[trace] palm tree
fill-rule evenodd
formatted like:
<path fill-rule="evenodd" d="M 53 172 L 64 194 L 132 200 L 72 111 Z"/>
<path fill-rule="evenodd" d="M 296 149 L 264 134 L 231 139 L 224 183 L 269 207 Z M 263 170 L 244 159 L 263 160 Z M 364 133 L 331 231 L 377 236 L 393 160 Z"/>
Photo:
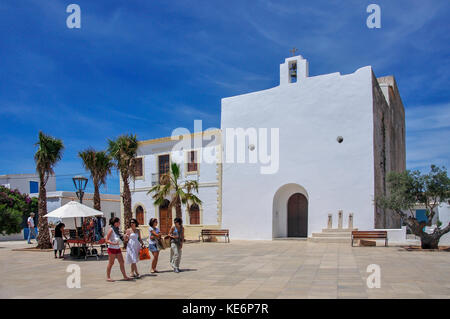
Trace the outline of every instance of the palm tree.
<path fill-rule="evenodd" d="M 190 209 L 191 205 L 196 204 L 198 205 L 202 203 L 202 202 L 197 196 L 193 194 L 193 190 L 194 191 L 198 194 L 198 183 L 199 182 L 190 180 L 191 181 L 186 181 L 184 184 L 185 194 L 184 199 L 182 198 L 183 203 L 187 205 L 187 211 L 190 212 Z"/>
<path fill-rule="evenodd" d="M 38 173 L 40 181 L 39 185 L 38 212 L 38 248 L 44 249 L 51 248 L 50 236 L 48 226 L 47 218 L 43 216 L 47 214 L 46 189 L 46 185 L 50 175 L 54 175 L 54 167 L 57 162 L 61 160 L 64 147 L 62 140 L 52 137 L 41 132 L 39 132 L 38 142 L 34 145 L 39 147 L 34 156 L 34 158 L 36 165 L 36 169 Z"/>
<path fill-rule="evenodd" d="M 198 193 L 198 182 L 189 180 L 182 183 L 180 183 L 180 165 L 172 162 L 170 171 L 167 173 L 162 175 L 158 184 L 154 186 L 149 190 L 148 194 L 153 193 L 154 204 L 159 206 L 163 203 L 166 197 L 170 196 L 170 202 L 168 208 L 170 212 L 174 206 L 176 210 L 176 217 L 181 218 L 182 216 L 182 212 L 181 205 L 186 203 L 188 210 L 192 204 L 202 204 L 201 200 L 192 192 L 194 191 Z"/>
<path fill-rule="evenodd" d="M 114 140 L 108 140 L 108 152 L 114 161 L 114 163 L 120 172 L 123 185 L 122 198 L 124 209 L 125 228 L 129 228 L 132 216 L 131 203 L 131 194 L 129 186 L 129 181 L 135 177 L 135 162 L 134 160 L 137 154 L 138 147 L 138 143 L 136 135 L 130 135 L 122 135 Z"/>
<path fill-rule="evenodd" d="M 86 170 L 90 171 L 91 177 L 93 181 L 94 187 L 94 209 L 101 211 L 101 205 L 100 194 L 99 190 L 100 186 L 105 185 L 107 176 L 111 174 L 111 170 L 114 165 L 111 158 L 106 151 L 96 151 L 91 148 L 85 150 L 78 153 L 78 156 L 82 159 L 83 165 Z"/>

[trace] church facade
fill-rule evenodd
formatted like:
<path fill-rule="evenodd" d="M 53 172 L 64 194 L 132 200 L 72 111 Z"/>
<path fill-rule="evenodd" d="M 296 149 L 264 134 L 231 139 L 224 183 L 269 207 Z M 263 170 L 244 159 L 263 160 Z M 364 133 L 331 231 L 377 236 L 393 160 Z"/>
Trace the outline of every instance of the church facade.
<path fill-rule="evenodd" d="M 335 73 L 310 77 L 308 73 L 308 61 L 300 56 L 294 56 L 286 59 L 280 66 L 280 86 L 265 90 L 222 99 L 221 129 L 204 133 L 187 134 L 191 139 L 202 138 L 199 150 L 213 151 L 216 162 L 198 160 L 198 172 L 185 176 L 198 178 L 202 203 L 200 218 L 194 217 L 192 226 L 187 226 L 193 237 L 203 228 L 225 228 L 230 230 L 230 236 L 235 239 L 268 239 L 288 237 L 308 237 L 326 227 L 329 213 L 337 217 L 337 211 L 342 210 L 346 221 L 349 214 L 353 213 L 353 227 L 362 230 L 371 230 L 375 228 L 401 228 L 400 221 L 392 212 L 376 209 L 373 198 L 386 192 L 386 174 L 390 171 L 405 171 L 405 116 L 404 109 L 395 80 L 392 76 L 376 78 L 370 66 L 361 68 L 350 74 Z M 168 138 L 140 142 L 139 154 L 142 158 L 144 180 L 136 180 L 132 200 L 134 209 L 140 205 L 146 213 L 143 218 L 147 223 L 151 216 L 160 218 L 160 209 L 153 207 L 151 197 L 144 192 L 151 187 L 151 174 L 158 173 L 158 156 L 164 153 L 170 154 L 174 142 Z M 177 157 L 183 168 L 187 169 L 187 163 L 196 157 L 190 153 L 193 147 L 185 147 Z M 184 220 L 191 220 L 189 212 L 184 212 Z"/>

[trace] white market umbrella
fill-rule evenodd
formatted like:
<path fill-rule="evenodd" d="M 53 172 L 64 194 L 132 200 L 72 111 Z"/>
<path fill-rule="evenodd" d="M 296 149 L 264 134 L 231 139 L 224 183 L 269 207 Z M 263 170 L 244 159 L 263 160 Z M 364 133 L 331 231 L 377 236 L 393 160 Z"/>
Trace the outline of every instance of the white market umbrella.
<path fill-rule="evenodd" d="M 70 202 L 66 204 L 59 208 L 58 208 L 47 214 L 43 217 L 66 218 L 89 217 L 96 216 L 103 216 L 102 212 L 94 209 L 87 206 L 74 201 L 70 201 Z"/>

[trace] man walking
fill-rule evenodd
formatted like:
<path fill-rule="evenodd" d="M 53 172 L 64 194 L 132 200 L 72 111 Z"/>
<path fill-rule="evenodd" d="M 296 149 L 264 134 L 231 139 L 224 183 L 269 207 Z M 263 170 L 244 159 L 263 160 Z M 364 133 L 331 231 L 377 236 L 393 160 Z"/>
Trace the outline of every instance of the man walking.
<path fill-rule="evenodd" d="M 28 244 L 31 244 L 31 237 L 32 235 L 36 238 L 34 239 L 38 238 L 36 236 L 35 229 L 34 218 L 35 214 L 33 213 L 32 212 L 28 218 L 27 222 L 29 230 L 28 237 Z"/>

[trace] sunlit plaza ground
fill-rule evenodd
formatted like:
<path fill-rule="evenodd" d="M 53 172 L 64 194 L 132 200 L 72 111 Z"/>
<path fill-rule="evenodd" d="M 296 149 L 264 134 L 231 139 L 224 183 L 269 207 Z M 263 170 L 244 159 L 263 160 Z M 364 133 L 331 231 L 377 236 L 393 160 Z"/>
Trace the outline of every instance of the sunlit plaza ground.
<path fill-rule="evenodd" d="M 149 274 L 150 261 L 142 261 L 138 265 L 142 278 L 131 282 L 119 281 L 111 283 L 105 281 L 106 258 L 99 261 L 92 257 L 86 261 L 67 258 L 63 260 L 54 259 L 52 252 L 13 251 L 12 249 L 30 247 L 24 242 L 0 242 L 0 298 L 122 298 L 126 299 L 143 298 L 345 298 L 450 298 L 450 253 L 443 251 L 407 251 L 400 247 L 352 247 L 348 244 L 316 243 L 305 241 L 287 241 L 233 241 L 229 244 L 219 243 L 189 243 L 184 246 L 181 267 L 182 272 L 178 274 L 172 272 L 168 263 L 169 251 L 162 251 L 158 269 L 162 272 L 154 276 Z M 70 274 L 65 270 L 69 264 L 78 264 L 81 270 L 81 288 L 67 288 L 66 279 Z M 367 267 L 372 264 L 379 264 L 381 272 L 381 288 L 371 288 L 367 287 Z M 121 279 L 119 268 L 116 262 L 112 275 L 114 279 Z"/>

